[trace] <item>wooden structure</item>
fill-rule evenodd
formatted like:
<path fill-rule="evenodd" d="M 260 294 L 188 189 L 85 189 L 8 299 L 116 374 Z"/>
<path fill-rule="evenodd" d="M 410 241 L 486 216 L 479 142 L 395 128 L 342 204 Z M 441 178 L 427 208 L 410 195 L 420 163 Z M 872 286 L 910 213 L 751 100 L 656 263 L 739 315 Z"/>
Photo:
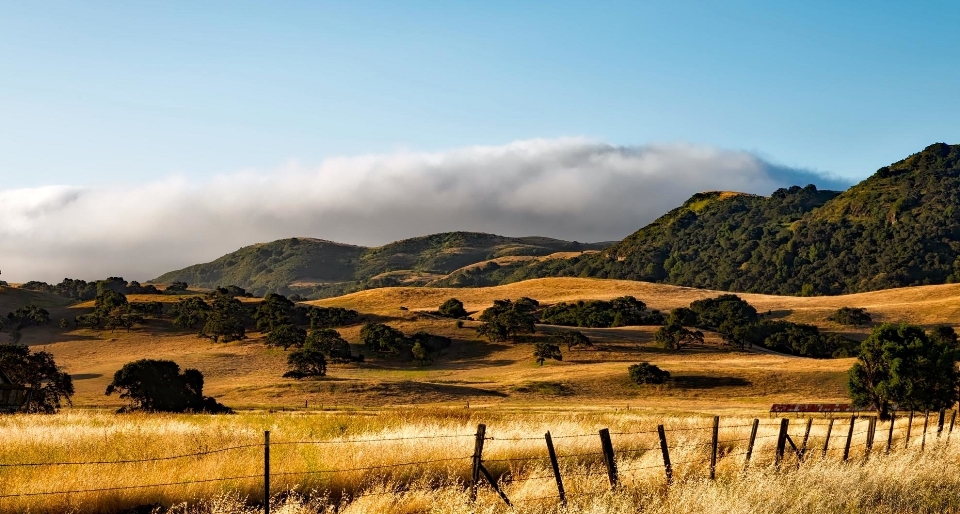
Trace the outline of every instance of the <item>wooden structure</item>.
<path fill-rule="evenodd" d="M 20 411 L 29 402 L 32 391 L 27 387 L 13 383 L 4 372 L 0 369 L 0 413 L 12 413 Z"/>

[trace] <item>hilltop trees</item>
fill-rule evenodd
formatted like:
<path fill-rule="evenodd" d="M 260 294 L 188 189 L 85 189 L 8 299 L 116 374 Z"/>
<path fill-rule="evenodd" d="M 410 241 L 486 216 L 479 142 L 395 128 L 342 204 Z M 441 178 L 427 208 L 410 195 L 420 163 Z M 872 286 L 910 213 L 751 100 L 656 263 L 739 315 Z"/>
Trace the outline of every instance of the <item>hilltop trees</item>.
<path fill-rule="evenodd" d="M 59 411 L 63 403 L 71 404 L 71 398 L 74 393 L 74 387 L 70 375 L 60 369 L 57 365 L 52 354 L 45 351 L 32 351 L 27 346 L 12 344 L 0 344 L 0 367 L 14 383 L 24 385 L 31 388 L 33 392 L 25 409 L 30 412 L 53 413 Z"/>
<path fill-rule="evenodd" d="M 119 393 L 120 398 L 130 400 L 131 406 L 121 410 L 140 410 L 154 412 L 183 412 L 188 411 L 212 413 L 233 412 L 218 402 L 214 398 L 203 396 L 204 377 L 201 372 L 195 369 L 188 369 L 181 372 L 179 366 L 174 361 L 142 359 L 126 364 L 114 374 L 113 380 L 104 393 L 109 396 L 115 392 Z"/>
<path fill-rule="evenodd" d="M 29 304 L 15 310 L 7 315 L 8 323 L 13 330 L 16 331 L 29 326 L 37 326 L 49 324 L 50 320 L 49 311 L 34 305 Z M 0 329 L 4 325 L 0 323 Z"/>
<path fill-rule="evenodd" d="M 881 418 L 887 418 L 892 403 L 904 410 L 937 410 L 950 407 L 957 401 L 960 378 L 956 365 L 960 357 L 960 346 L 956 332 L 950 327 L 939 327 L 925 333 L 919 326 L 904 324 L 899 325 L 885 324 L 874 329 L 870 336 L 860 345 L 858 360 L 849 371 L 848 387 L 852 400 L 857 407 L 875 410 Z"/>
<path fill-rule="evenodd" d="M 96 297 L 92 313 L 75 317 L 76 326 L 84 326 L 90 328 L 107 328 L 113 330 L 117 328 L 124 328 L 128 330 L 136 324 L 145 322 L 143 316 L 138 312 L 134 312 L 125 295 L 109 287 L 105 287 Z"/>
<path fill-rule="evenodd" d="M 541 315 L 542 322 L 555 325 L 600 328 L 634 325 L 654 325 L 663 323 L 663 316 L 657 311 L 646 313 L 646 307 L 645 303 L 631 296 L 624 296 L 608 301 L 598 300 L 578 301 L 574 303 L 561 302 L 546 308 Z"/>

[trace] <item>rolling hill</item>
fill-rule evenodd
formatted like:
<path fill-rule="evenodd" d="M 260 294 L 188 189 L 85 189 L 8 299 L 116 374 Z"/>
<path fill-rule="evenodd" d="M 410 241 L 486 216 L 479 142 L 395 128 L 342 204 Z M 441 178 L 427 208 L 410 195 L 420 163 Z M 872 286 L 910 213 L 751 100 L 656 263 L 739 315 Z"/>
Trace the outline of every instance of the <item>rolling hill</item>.
<path fill-rule="evenodd" d="M 726 192 L 700 193 L 647 226 L 596 255 L 585 255 L 563 260 L 518 263 L 504 269 L 474 271 L 475 283 L 508 283 L 537 277 L 572 276 L 639 280 L 719 290 L 794 295 L 832 295 L 916 285 L 942 284 L 960 281 L 960 146 L 940 143 L 877 171 L 874 175 L 843 193 L 819 191 L 814 186 L 783 188 L 766 197 Z"/>
<path fill-rule="evenodd" d="M 459 269 L 481 263 L 494 267 L 499 259 L 521 261 L 562 252 L 578 252 L 602 249 L 607 244 L 584 244 L 541 237 L 514 238 L 482 233 L 452 232 L 407 239 L 372 248 L 343 244 L 318 239 L 295 238 L 248 246 L 210 262 L 167 273 L 151 281 L 156 283 L 187 282 L 192 286 L 210 288 L 220 285 L 236 284 L 260 296 L 268 292 L 294 293 L 313 298 L 326 297 L 364 289 L 400 285 L 427 285 L 443 279 Z"/>

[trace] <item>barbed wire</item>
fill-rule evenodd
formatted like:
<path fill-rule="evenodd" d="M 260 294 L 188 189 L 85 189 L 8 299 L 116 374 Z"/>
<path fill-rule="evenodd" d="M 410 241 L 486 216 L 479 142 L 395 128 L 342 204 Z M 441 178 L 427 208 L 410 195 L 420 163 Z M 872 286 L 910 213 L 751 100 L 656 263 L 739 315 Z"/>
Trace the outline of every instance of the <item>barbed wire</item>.
<path fill-rule="evenodd" d="M 127 486 L 118 486 L 99 488 L 56 491 L 33 492 L 10 494 L 1 494 L 0 498 L 24 497 L 35 496 L 76 494 L 102 492 L 124 490 L 185 485 L 248 479 L 255 478 L 262 478 L 262 474 L 250 475 L 195 480 Z"/>
<path fill-rule="evenodd" d="M 40 462 L 0 463 L 0 468 L 7 467 L 32 467 L 55 466 L 94 465 L 126 464 L 165 461 L 202 456 L 255 447 L 263 447 L 263 443 L 255 443 L 228 447 L 185 454 L 149 458 L 87 461 Z"/>

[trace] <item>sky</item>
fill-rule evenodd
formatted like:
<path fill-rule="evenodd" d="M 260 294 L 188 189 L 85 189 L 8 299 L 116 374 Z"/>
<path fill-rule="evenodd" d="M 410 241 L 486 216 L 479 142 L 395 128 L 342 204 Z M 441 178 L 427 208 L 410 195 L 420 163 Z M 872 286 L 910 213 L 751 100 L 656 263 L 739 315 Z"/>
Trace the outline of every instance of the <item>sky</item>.
<path fill-rule="evenodd" d="M 359 244 L 381 244 L 398 238 L 459 229 L 595 241 L 620 239 L 700 190 L 737 188 L 762 195 L 796 183 L 841 189 L 934 142 L 960 143 L 960 69 L 952 63 L 960 48 L 960 4 L 944 2 L 240 2 L 0 2 L 0 278 L 13 281 L 118 275 L 143 280 L 261 241 L 293 236 L 312 236 Z"/>

